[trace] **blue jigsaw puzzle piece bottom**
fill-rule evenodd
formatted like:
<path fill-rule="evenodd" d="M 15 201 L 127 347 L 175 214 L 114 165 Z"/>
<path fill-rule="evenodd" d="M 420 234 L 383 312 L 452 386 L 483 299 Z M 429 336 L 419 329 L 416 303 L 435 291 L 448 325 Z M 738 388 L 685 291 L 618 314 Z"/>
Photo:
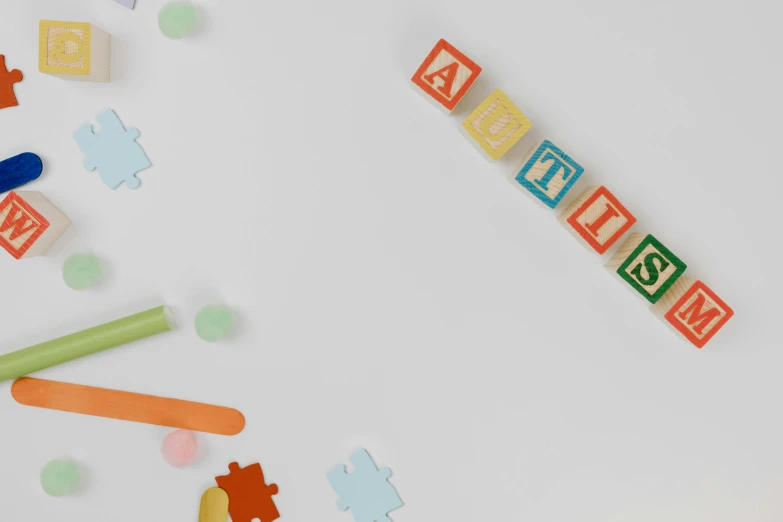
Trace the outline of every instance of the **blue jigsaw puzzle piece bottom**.
<path fill-rule="evenodd" d="M 97 169 L 102 180 L 109 188 L 114 189 L 124 180 L 129 188 L 137 188 L 141 182 L 135 177 L 136 173 L 151 166 L 150 162 L 141 146 L 135 140 L 139 135 L 138 130 L 134 129 L 125 130 L 123 125 L 113 110 L 107 109 L 96 118 L 101 126 L 101 131 L 96 135 L 89 124 L 75 131 L 74 137 L 79 147 L 86 157 L 84 165 L 87 170 Z"/>
<path fill-rule="evenodd" d="M 40 157 L 33 153 L 26 152 L 0 162 L 0 194 L 16 188 L 36 179 L 41 175 L 43 167 Z"/>
<path fill-rule="evenodd" d="M 327 477 L 332 487 L 340 496 L 337 507 L 342 510 L 350 509 L 356 522 L 391 522 L 390 518 L 386 516 L 389 512 L 402 506 L 403 503 L 395 489 L 387 480 L 391 473 L 388 468 L 378 469 L 366 450 L 362 449 L 353 454 L 350 458 L 354 469 L 351 473 L 346 473 L 344 466 L 337 466 L 328 473 Z"/>

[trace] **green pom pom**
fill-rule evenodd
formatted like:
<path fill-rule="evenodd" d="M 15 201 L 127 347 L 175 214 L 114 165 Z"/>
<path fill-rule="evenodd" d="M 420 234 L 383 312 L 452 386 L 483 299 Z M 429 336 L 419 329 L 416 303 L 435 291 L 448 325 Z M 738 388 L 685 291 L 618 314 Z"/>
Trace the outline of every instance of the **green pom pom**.
<path fill-rule="evenodd" d="M 41 484 L 45 492 L 51 496 L 58 497 L 64 496 L 71 492 L 77 487 L 80 480 L 80 475 L 78 466 L 73 460 L 57 459 L 51 461 L 45 465 L 40 474 Z"/>
<path fill-rule="evenodd" d="M 159 12 L 159 26 L 162 33 L 169 38 L 174 39 L 179 39 L 187 35 L 192 33 L 195 28 L 197 20 L 196 11 L 193 5 L 188 2 L 178 1 L 173 1 L 166 4 Z"/>
<path fill-rule="evenodd" d="M 77 253 L 67 258 L 62 267 L 63 278 L 67 286 L 76 290 L 84 290 L 94 285 L 102 274 L 100 263 L 97 257 L 91 254 Z"/>
<path fill-rule="evenodd" d="M 233 327 L 233 319 L 231 311 L 228 307 L 217 305 L 209 305 L 202 308 L 197 314 L 195 318 L 195 325 L 196 331 L 200 338 L 208 342 L 215 342 L 227 336 L 231 331 Z"/>

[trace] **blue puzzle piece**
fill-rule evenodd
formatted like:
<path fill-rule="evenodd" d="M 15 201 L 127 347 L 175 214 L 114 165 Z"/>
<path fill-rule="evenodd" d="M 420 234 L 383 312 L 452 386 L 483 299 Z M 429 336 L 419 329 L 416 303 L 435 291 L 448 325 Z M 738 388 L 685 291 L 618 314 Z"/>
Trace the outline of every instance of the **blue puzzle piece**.
<path fill-rule="evenodd" d="M 395 489 L 387 480 L 391 475 L 391 470 L 387 468 L 378 469 L 371 457 L 366 450 L 360 449 L 350 456 L 350 460 L 354 468 L 351 473 L 347 473 L 344 465 L 339 465 L 333 468 L 327 475 L 331 486 L 340 497 L 337 505 L 338 509 L 343 510 L 350 508 L 356 522 L 392 522 L 387 513 L 404 505 Z"/>
<path fill-rule="evenodd" d="M 135 0 L 115 0 L 118 4 L 122 5 L 127 8 L 132 9 L 134 8 Z"/>
<path fill-rule="evenodd" d="M 41 175 L 43 167 L 40 157 L 32 153 L 26 152 L 0 162 L 0 193 L 4 193 L 36 179 Z"/>
<path fill-rule="evenodd" d="M 77 130 L 74 136 L 80 149 L 87 157 L 84 163 L 85 168 L 90 171 L 97 168 L 102 180 L 109 188 L 114 189 L 124 180 L 128 188 L 138 188 L 140 181 L 135 177 L 135 173 L 152 166 L 140 145 L 134 141 L 140 136 L 138 130 L 134 128 L 126 131 L 122 123 L 112 109 L 107 109 L 96 118 L 101 127 L 101 133 L 95 134 L 92 130 L 91 125 L 86 125 Z"/>

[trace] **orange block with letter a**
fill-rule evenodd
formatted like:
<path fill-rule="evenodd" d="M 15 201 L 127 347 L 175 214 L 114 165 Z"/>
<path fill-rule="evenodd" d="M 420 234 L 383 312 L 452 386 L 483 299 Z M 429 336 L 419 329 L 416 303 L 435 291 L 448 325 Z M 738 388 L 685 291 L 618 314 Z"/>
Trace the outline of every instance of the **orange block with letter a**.
<path fill-rule="evenodd" d="M 707 286 L 703 282 L 687 277 L 680 277 L 663 297 L 652 307 L 652 311 L 672 326 L 695 346 L 701 348 L 723 327 L 734 314 L 733 310 Z"/>
<path fill-rule="evenodd" d="M 451 112 L 466 94 L 480 74 L 482 70 L 478 65 L 442 38 L 435 46 L 413 76 L 411 82 L 424 93 L 427 98 L 433 101 L 446 112 Z"/>

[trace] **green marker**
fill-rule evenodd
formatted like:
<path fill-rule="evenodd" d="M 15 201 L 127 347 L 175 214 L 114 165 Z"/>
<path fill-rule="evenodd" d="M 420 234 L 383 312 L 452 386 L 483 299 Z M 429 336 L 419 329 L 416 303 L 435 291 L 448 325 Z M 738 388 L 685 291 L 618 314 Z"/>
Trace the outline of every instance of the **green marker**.
<path fill-rule="evenodd" d="M 170 310 L 165 305 L 62 337 L 0 356 L 0 381 L 18 378 L 40 370 L 124 344 L 171 330 L 174 323 Z"/>

